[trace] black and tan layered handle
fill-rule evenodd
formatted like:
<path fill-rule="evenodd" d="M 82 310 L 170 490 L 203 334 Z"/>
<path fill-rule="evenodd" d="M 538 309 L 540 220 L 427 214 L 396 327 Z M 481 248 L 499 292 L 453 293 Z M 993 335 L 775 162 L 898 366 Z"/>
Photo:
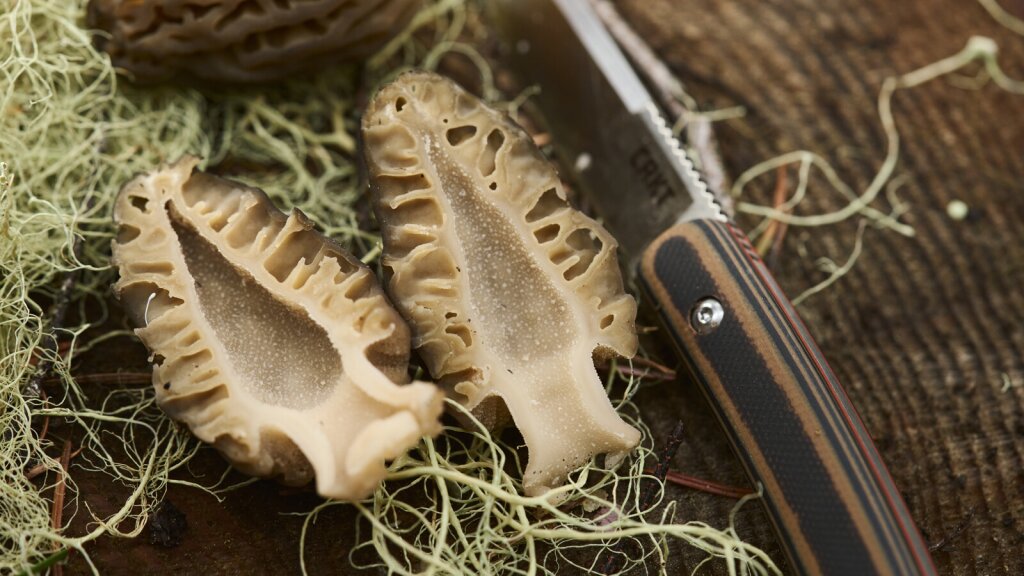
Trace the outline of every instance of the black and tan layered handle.
<path fill-rule="evenodd" d="M 647 294 L 658 305 L 673 340 L 717 414 L 752 480 L 763 485 L 766 506 L 796 573 L 810 575 L 911 575 L 935 573 L 927 548 L 856 411 L 795 312 L 742 232 L 726 222 L 697 221 L 675 226 L 659 237 L 644 253 L 640 274 Z"/>

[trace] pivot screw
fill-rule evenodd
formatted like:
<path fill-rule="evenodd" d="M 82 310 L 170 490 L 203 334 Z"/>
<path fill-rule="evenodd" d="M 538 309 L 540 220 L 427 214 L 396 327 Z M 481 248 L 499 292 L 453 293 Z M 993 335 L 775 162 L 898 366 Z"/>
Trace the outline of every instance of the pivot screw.
<path fill-rule="evenodd" d="M 717 299 L 709 297 L 702 300 L 697 303 L 692 310 L 690 317 L 691 325 L 698 334 L 705 334 L 711 332 L 720 325 L 724 317 L 724 309 L 721 304 Z"/>

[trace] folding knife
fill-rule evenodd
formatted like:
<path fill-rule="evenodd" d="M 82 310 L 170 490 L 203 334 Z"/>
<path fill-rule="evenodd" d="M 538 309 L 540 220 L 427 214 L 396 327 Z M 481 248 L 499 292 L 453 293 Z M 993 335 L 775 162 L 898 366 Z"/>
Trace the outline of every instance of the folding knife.
<path fill-rule="evenodd" d="M 725 217 L 684 151 L 679 146 L 653 100 L 587 0 L 489 0 L 493 23 L 507 47 L 509 64 L 526 82 L 540 86 L 537 102 L 544 121 L 555 136 L 556 150 L 575 167 L 577 181 L 637 269 L 639 284 L 660 312 L 669 336 L 708 399 L 752 481 L 763 486 L 763 501 L 795 573 L 811 575 L 935 574 L 929 552 L 859 416 L 814 341 L 744 234 Z"/>

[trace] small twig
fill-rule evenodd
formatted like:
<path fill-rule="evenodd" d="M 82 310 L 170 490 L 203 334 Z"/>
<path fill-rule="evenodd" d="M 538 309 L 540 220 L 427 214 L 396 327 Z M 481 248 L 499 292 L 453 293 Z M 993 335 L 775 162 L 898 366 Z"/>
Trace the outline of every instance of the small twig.
<path fill-rule="evenodd" d="M 41 463 L 32 468 L 25 472 L 25 476 L 26 480 L 31 480 L 43 473 L 47 469 L 45 464 Z"/>
<path fill-rule="evenodd" d="M 71 444 L 70 440 L 65 440 L 60 461 L 62 472 L 57 484 L 55 488 L 51 518 L 51 526 L 54 530 L 59 532 L 62 526 L 63 502 L 66 490 L 66 484 L 65 480 L 70 463 L 71 453 Z"/>
<path fill-rule="evenodd" d="M 774 269 L 784 236 L 788 228 L 788 224 L 779 220 L 771 220 L 763 235 L 759 240 L 757 247 L 759 254 L 764 258 L 769 269 Z M 786 193 L 788 186 L 787 169 L 788 165 L 780 165 L 777 169 L 776 185 L 773 196 L 773 204 L 776 209 L 789 212 L 783 209 L 786 201 Z"/>
<path fill-rule="evenodd" d="M 763 233 L 758 239 L 755 247 L 759 255 L 763 258 L 767 255 L 769 248 L 773 241 L 778 224 L 778 220 L 771 220 L 765 228 Z M 786 170 L 788 165 L 783 164 L 776 168 L 776 183 L 773 195 L 773 206 L 778 210 L 780 205 L 779 197 L 784 194 L 787 187 L 787 174 Z"/>
<path fill-rule="evenodd" d="M 152 374 L 143 372 L 112 372 L 108 373 L 93 373 L 81 375 L 74 375 L 74 380 L 81 384 L 103 383 L 132 384 L 144 384 L 152 382 Z M 45 381 L 48 383 L 59 381 L 59 378 L 51 377 Z"/>
<path fill-rule="evenodd" d="M 705 492 L 712 494 L 735 499 L 739 499 L 755 492 L 753 490 L 733 487 L 728 486 L 704 480 L 674 471 L 669 471 L 666 476 L 666 481 L 675 484 L 696 489 Z"/>
<path fill-rule="evenodd" d="M 54 496 L 51 517 L 51 526 L 56 533 L 60 533 L 63 525 L 63 511 L 66 488 L 66 479 L 72 455 L 71 452 L 71 444 L 70 440 L 65 440 L 62 455 L 60 459 L 61 469 L 61 474 L 54 491 Z M 53 576 L 63 576 L 63 566 L 59 564 L 53 566 Z"/>
<path fill-rule="evenodd" d="M 661 329 L 657 326 L 650 325 L 636 324 L 636 331 L 638 335 L 645 335 L 655 333 Z"/>
<path fill-rule="evenodd" d="M 777 266 L 783 240 L 788 229 L 788 225 L 784 223 L 780 223 L 779 227 L 779 231 L 775 240 L 772 245 L 767 258 L 767 267 L 774 270 Z"/>
<path fill-rule="evenodd" d="M 676 371 L 664 365 L 649 359 L 637 356 L 631 360 L 632 364 L 653 369 L 663 373 L 675 375 Z"/>
<path fill-rule="evenodd" d="M 46 463 L 40 463 L 25 472 L 25 478 L 30 481 L 47 470 Z M 69 455 L 68 464 L 79 454 L 84 450 L 85 446 L 83 445 Z"/>
<path fill-rule="evenodd" d="M 675 372 L 666 373 L 653 371 L 646 369 L 640 369 L 619 365 L 616 369 L 619 374 L 627 378 L 634 377 L 650 380 L 654 380 L 668 382 L 673 381 L 677 378 Z"/>
<path fill-rule="evenodd" d="M 696 102 L 686 92 L 682 83 L 658 56 L 621 16 L 610 0 L 591 0 L 597 13 L 611 34 L 655 93 L 656 98 L 675 120 L 686 117 L 687 143 L 695 150 L 707 184 L 724 212 L 730 217 L 734 216 L 733 200 L 727 192 L 731 186 L 727 181 L 724 165 L 717 151 L 710 120 L 692 114 L 690 108 L 696 108 Z"/>

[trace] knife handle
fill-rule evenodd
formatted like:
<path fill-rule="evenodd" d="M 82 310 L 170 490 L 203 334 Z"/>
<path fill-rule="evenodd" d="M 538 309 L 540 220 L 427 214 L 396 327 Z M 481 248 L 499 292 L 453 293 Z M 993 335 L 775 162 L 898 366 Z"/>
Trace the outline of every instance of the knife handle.
<path fill-rule="evenodd" d="M 732 225 L 705 219 L 674 226 L 655 240 L 642 257 L 640 276 L 647 295 L 658 307 L 671 338 L 708 399 L 753 482 L 762 484 L 764 503 L 795 572 L 807 575 L 935 574 L 928 550 L 859 416 L 790 303 L 782 293 L 744 234 Z"/>

